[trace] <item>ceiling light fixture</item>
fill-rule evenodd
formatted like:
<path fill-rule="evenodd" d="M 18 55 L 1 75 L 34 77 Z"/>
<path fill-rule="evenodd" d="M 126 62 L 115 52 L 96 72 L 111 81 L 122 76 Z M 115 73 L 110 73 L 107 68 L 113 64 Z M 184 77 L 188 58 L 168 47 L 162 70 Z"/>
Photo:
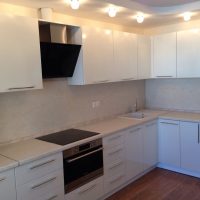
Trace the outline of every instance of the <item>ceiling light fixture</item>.
<path fill-rule="evenodd" d="M 75 10 L 79 9 L 80 5 L 79 0 L 70 0 L 71 8 Z"/>
<path fill-rule="evenodd" d="M 184 21 L 186 21 L 186 22 L 191 20 L 191 13 L 188 12 L 183 14 Z"/>
<path fill-rule="evenodd" d="M 109 17 L 113 17 L 112 18 L 116 16 L 117 14 L 117 9 L 115 7 L 111 7 L 108 9 L 108 13 Z"/>
<path fill-rule="evenodd" d="M 138 14 L 140 15 L 137 15 L 136 19 L 138 23 L 143 23 L 144 19 L 144 15 L 142 14 Z"/>

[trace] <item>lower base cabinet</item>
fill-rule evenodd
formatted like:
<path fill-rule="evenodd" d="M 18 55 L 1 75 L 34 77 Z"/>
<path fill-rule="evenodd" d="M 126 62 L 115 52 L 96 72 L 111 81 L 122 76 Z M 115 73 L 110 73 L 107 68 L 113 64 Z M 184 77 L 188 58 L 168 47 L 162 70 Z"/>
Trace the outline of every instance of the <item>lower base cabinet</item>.
<path fill-rule="evenodd" d="M 125 135 L 126 156 L 126 179 L 128 182 L 131 178 L 132 179 L 138 175 L 143 172 L 143 127 L 141 126 L 139 127 L 133 128 L 127 131 Z"/>
<path fill-rule="evenodd" d="M 198 123 L 186 122 L 180 122 L 180 128 L 181 146 L 181 168 L 185 170 L 191 171 L 195 173 L 199 173 L 200 175 L 200 161 L 199 157 L 200 153 L 200 127 Z"/>
<path fill-rule="evenodd" d="M 0 173 L 0 200 L 16 200 L 16 195 L 15 180 L 14 169 Z"/>
<path fill-rule="evenodd" d="M 143 151 L 144 159 L 143 157 L 144 165 L 144 170 L 147 170 L 152 167 L 156 165 L 157 165 L 158 161 L 158 129 L 157 120 L 152 122 L 147 123 L 144 127 L 143 138 L 143 147 L 144 147 Z"/>
<path fill-rule="evenodd" d="M 65 200 L 97 200 L 101 198 L 104 194 L 103 185 L 103 177 L 100 177 L 77 189 L 66 195 L 65 196 Z"/>

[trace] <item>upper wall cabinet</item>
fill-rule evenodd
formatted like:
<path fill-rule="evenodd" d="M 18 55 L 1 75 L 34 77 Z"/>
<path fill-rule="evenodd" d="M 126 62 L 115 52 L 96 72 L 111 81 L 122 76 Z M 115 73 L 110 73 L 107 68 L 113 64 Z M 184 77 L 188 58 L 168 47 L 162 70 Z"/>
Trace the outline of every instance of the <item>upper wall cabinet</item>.
<path fill-rule="evenodd" d="M 176 33 L 171 33 L 167 34 L 159 35 L 153 37 L 153 76 L 156 78 L 169 78 L 176 77 Z"/>
<path fill-rule="evenodd" d="M 42 89 L 42 76 L 41 67 L 40 50 L 40 46 L 38 24 L 38 20 L 26 17 L 12 16 L 8 15 L 1 15 L 0 18 L 0 65 L 0 92 L 19 91 L 23 90 L 38 89 Z"/>
<path fill-rule="evenodd" d="M 200 49 L 200 30 L 190 30 L 188 31 L 182 31 L 177 33 L 177 76 L 178 78 L 193 77 L 200 77 L 200 59 L 199 55 Z"/>
<path fill-rule="evenodd" d="M 120 80 L 124 81 L 137 79 L 137 63 L 138 65 L 137 58 L 137 35 L 130 33 L 115 31 L 113 32 L 114 48 L 114 69 L 115 76 L 113 81 L 120 81 Z"/>
<path fill-rule="evenodd" d="M 113 34 L 111 30 L 102 29 L 98 28 L 86 27 L 82 27 L 81 30 L 77 30 L 73 35 L 75 42 L 78 42 L 82 44 L 82 49 L 80 53 L 78 62 L 73 77 L 69 79 L 69 83 L 73 85 L 78 85 L 93 84 L 110 82 L 114 79 L 113 62 L 114 64 L 113 55 Z"/>
<path fill-rule="evenodd" d="M 138 79 L 146 79 L 151 78 L 151 38 L 148 36 L 144 36 L 140 35 L 139 37 L 138 35 Z"/>

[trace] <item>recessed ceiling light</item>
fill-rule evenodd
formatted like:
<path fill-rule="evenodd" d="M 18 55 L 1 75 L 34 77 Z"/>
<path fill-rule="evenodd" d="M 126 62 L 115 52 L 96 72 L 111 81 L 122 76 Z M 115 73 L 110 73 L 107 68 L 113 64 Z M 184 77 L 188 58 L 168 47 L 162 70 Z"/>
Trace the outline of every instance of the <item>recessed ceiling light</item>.
<path fill-rule="evenodd" d="M 72 9 L 76 10 L 79 9 L 80 5 L 79 0 L 70 0 L 70 4 Z"/>
<path fill-rule="evenodd" d="M 136 19 L 138 23 L 143 23 L 144 19 L 144 15 L 142 14 L 138 14 L 140 15 L 137 15 Z"/>
<path fill-rule="evenodd" d="M 117 9 L 114 7 L 109 7 L 108 12 L 109 17 L 115 17 L 117 14 Z"/>
<path fill-rule="evenodd" d="M 183 14 L 184 21 L 186 21 L 186 22 L 191 20 L 191 13 L 188 12 Z"/>

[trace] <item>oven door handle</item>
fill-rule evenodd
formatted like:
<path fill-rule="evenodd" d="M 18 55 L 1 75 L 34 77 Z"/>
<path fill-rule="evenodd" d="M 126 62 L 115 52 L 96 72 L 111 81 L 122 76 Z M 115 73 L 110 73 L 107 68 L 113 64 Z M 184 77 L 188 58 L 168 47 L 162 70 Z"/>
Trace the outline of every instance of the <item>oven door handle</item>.
<path fill-rule="evenodd" d="M 99 149 L 93 151 L 85 154 L 81 156 L 77 157 L 76 158 L 67 160 L 68 163 L 71 163 L 78 160 L 87 156 L 95 153 L 103 150 L 103 148 L 99 148 Z"/>

